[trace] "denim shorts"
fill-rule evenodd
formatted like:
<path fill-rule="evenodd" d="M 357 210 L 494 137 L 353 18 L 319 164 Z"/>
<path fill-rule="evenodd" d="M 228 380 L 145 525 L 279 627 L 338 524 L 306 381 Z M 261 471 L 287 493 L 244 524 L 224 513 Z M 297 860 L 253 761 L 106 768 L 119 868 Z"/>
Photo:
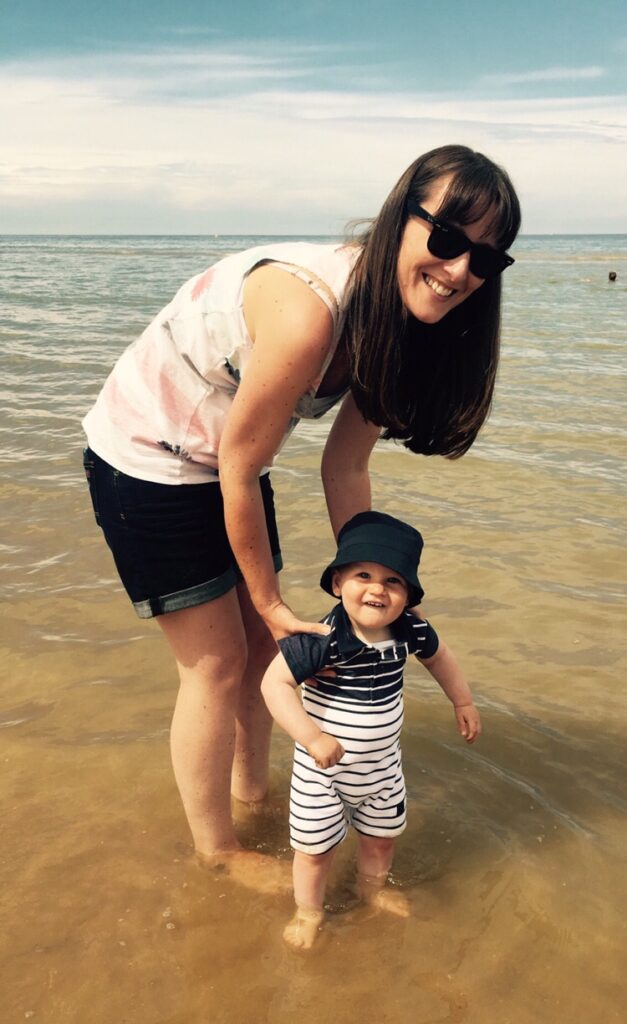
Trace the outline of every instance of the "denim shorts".
<path fill-rule="evenodd" d="M 140 618 L 148 618 L 204 603 L 220 597 L 241 581 L 242 576 L 230 546 L 225 527 L 221 489 L 218 482 L 194 484 L 164 484 L 139 480 L 112 467 L 87 447 L 83 455 L 83 462 L 97 524 L 101 527 L 123 584 Z M 270 477 L 266 474 L 259 479 L 275 572 L 283 568 Z"/>

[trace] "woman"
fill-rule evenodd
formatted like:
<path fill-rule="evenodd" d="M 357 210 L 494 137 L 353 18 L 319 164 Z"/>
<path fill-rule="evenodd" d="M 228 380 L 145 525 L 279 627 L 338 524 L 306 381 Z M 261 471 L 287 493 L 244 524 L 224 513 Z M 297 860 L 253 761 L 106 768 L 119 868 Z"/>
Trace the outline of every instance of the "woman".
<path fill-rule="evenodd" d="M 176 659 L 181 682 L 170 735 L 174 770 L 197 851 L 206 856 L 230 854 L 231 864 L 244 856 L 233 830 L 229 793 L 246 802 L 261 801 L 267 792 L 270 723 L 258 686 L 279 638 L 300 631 L 326 631 L 320 624 L 300 621 L 281 598 L 277 575 L 281 561 L 267 468 L 298 417 L 318 416 L 343 398 L 322 456 L 322 479 L 334 534 L 351 516 L 370 507 L 368 459 L 378 437 L 399 438 L 414 452 L 457 458 L 470 448 L 489 412 L 498 361 L 500 274 L 513 260 L 505 252 L 521 225 L 518 199 L 506 174 L 485 157 L 461 146 L 446 146 L 421 156 L 403 175 L 368 231 L 358 242 L 343 246 L 284 243 L 235 254 L 188 282 L 120 359 L 84 423 L 89 445 L 84 458 L 95 510 L 125 586 L 140 617 L 156 616 Z"/>

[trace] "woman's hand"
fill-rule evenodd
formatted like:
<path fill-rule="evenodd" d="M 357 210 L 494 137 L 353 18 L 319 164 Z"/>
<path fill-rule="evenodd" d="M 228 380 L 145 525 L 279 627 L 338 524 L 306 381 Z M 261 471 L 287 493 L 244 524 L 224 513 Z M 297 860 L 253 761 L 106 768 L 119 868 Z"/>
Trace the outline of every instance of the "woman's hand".
<path fill-rule="evenodd" d="M 328 624 L 317 622 L 309 622 L 298 619 L 289 607 L 283 602 L 278 602 L 263 612 L 263 618 L 275 641 L 299 633 L 314 633 L 327 636 L 331 629 Z"/>

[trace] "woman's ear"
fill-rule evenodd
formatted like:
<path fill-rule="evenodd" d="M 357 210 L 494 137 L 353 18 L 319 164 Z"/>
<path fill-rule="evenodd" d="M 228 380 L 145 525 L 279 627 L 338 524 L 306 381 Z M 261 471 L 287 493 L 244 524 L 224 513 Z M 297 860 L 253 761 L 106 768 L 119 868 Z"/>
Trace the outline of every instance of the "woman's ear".
<path fill-rule="evenodd" d="M 341 594 L 340 585 L 340 576 L 338 572 L 334 572 L 332 578 L 332 592 L 335 597 L 340 598 Z"/>

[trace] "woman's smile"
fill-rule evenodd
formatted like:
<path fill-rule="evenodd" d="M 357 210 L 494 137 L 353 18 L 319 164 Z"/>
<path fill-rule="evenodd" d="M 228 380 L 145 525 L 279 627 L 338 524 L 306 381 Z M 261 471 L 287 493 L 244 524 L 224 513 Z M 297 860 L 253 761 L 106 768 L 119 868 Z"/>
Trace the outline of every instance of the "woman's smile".
<path fill-rule="evenodd" d="M 444 298 L 448 298 L 455 293 L 455 289 L 447 287 L 443 284 L 427 273 L 423 273 L 423 278 L 429 287 L 438 295 Z"/>

